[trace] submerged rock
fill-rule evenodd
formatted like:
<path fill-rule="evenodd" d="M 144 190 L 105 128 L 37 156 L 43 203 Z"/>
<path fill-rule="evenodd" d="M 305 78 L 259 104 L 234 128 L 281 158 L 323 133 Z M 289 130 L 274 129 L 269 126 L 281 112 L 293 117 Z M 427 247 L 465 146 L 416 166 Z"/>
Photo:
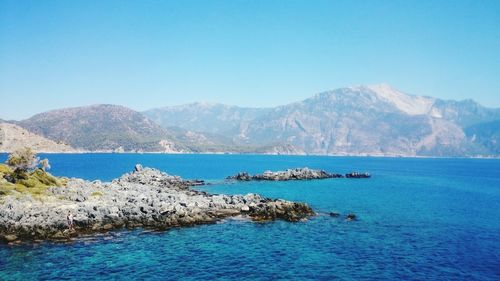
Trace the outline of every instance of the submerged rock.
<path fill-rule="evenodd" d="M 244 181 L 256 180 L 258 181 L 262 180 L 269 181 L 277 181 L 300 180 L 322 179 L 331 178 L 338 178 L 343 176 L 339 174 L 330 174 L 323 170 L 316 170 L 307 168 L 288 169 L 284 171 L 266 171 L 262 174 L 250 175 L 246 172 L 241 172 L 235 175 L 227 177 L 226 179 Z"/>
<path fill-rule="evenodd" d="M 157 229 L 208 223 L 213 223 L 223 218 L 241 215 L 246 216 L 256 221 L 280 219 L 288 221 L 298 221 L 315 214 L 307 204 L 266 198 L 257 194 L 237 195 L 217 195 L 191 189 L 190 186 L 203 184 L 203 181 L 186 181 L 177 176 L 173 176 L 154 169 L 137 167 L 135 171 L 124 175 L 108 183 L 86 181 L 81 179 L 69 179 L 65 187 L 51 187 L 42 199 L 26 195 L 15 194 L 4 196 L 0 202 L 0 236 L 4 242 L 14 238 L 24 240 L 43 239 L 64 240 L 76 234 L 90 233 L 118 228 L 150 227 Z M 69 233 L 66 217 L 69 211 L 74 215 L 75 232 Z"/>

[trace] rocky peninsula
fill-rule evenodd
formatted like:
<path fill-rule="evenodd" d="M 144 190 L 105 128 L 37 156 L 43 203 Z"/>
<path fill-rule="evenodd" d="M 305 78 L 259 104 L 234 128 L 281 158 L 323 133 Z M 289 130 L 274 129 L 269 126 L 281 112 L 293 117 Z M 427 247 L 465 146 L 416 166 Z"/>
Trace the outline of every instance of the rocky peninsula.
<path fill-rule="evenodd" d="M 72 236 L 104 231 L 112 229 L 142 227 L 158 229 L 167 229 L 171 227 L 188 226 L 199 224 L 213 223 L 222 219 L 235 216 L 243 216 L 255 221 L 281 219 L 294 222 L 315 214 L 307 204 L 266 198 L 257 194 L 233 195 L 210 194 L 192 189 L 192 185 L 201 185 L 201 181 L 187 181 L 177 176 L 173 176 L 155 169 L 143 168 L 138 164 L 134 172 L 128 173 L 108 183 L 97 181 L 92 182 L 75 178 L 68 179 L 64 187 L 49 187 L 44 195 L 38 196 L 27 194 L 15 193 L 0 196 L 0 242 L 13 242 L 25 240 L 66 240 Z M 68 211 L 74 215 L 75 231 L 68 231 L 67 217 Z"/>
<path fill-rule="evenodd" d="M 322 179 L 333 178 L 338 178 L 343 177 L 341 174 L 329 173 L 323 170 L 316 170 L 305 167 L 305 168 L 288 169 L 284 171 L 266 171 L 262 174 L 251 175 L 246 172 L 241 172 L 235 175 L 225 178 L 231 180 L 248 181 L 254 180 L 257 181 L 277 181 L 300 180 Z"/>

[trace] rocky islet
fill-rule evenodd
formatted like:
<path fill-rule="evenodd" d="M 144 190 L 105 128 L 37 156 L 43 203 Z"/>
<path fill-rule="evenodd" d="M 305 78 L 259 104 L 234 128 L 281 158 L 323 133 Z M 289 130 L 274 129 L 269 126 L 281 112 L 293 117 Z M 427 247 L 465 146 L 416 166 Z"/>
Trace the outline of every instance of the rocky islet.
<path fill-rule="evenodd" d="M 300 180 L 322 179 L 333 178 L 338 178 L 343 176 L 339 174 L 330 174 L 323 170 L 316 170 L 307 168 L 302 168 L 288 169 L 284 171 L 266 171 L 261 174 L 251 175 L 246 172 L 241 172 L 233 176 L 229 176 L 225 179 L 231 180 L 248 181 L 254 180 L 259 181 L 277 181 Z"/>
<path fill-rule="evenodd" d="M 251 175 L 247 172 L 240 172 L 232 176 L 229 176 L 225 179 L 229 180 L 248 181 L 277 181 L 300 180 L 327 179 L 332 178 L 343 178 L 344 175 L 335 173 L 329 173 L 323 170 L 310 169 L 306 167 L 302 168 L 289 169 L 282 171 L 266 171 L 261 174 Z M 371 177 L 369 173 L 350 172 L 352 173 L 346 173 L 345 178 L 369 178 Z"/>

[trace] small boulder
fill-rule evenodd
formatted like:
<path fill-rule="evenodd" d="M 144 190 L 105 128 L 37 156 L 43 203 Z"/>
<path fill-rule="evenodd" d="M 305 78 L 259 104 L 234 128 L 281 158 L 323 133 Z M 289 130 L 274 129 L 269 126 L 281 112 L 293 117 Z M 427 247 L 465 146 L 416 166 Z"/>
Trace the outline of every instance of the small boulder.
<path fill-rule="evenodd" d="M 4 240 L 8 243 L 16 241 L 19 238 L 16 235 L 12 234 L 10 235 L 6 235 L 4 236 Z"/>
<path fill-rule="evenodd" d="M 108 223 L 109 224 L 105 224 L 103 227 L 103 230 L 111 230 L 113 227 L 113 225 Z"/>
<path fill-rule="evenodd" d="M 339 213 L 335 212 L 331 212 L 328 214 L 332 217 L 338 217 L 341 215 Z"/>

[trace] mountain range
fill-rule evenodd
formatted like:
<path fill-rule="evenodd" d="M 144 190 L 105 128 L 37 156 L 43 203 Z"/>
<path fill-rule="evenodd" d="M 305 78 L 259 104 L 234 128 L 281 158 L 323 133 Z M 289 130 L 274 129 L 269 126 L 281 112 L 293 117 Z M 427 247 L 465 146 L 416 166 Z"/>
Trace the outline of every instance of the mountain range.
<path fill-rule="evenodd" d="M 347 87 L 321 93 L 302 101 L 271 108 L 249 108 L 219 104 L 201 103 L 165 107 L 139 112 L 117 105 L 97 105 L 56 110 L 38 114 L 28 119 L 20 121 L 3 121 L 55 142 L 67 144 L 79 151 L 152 152 L 213 152 L 336 155 L 423 156 L 500 156 L 500 109 L 487 108 L 471 100 L 455 101 L 406 94 L 387 85 Z M 0 151 L 7 150 L 0 142 Z"/>

